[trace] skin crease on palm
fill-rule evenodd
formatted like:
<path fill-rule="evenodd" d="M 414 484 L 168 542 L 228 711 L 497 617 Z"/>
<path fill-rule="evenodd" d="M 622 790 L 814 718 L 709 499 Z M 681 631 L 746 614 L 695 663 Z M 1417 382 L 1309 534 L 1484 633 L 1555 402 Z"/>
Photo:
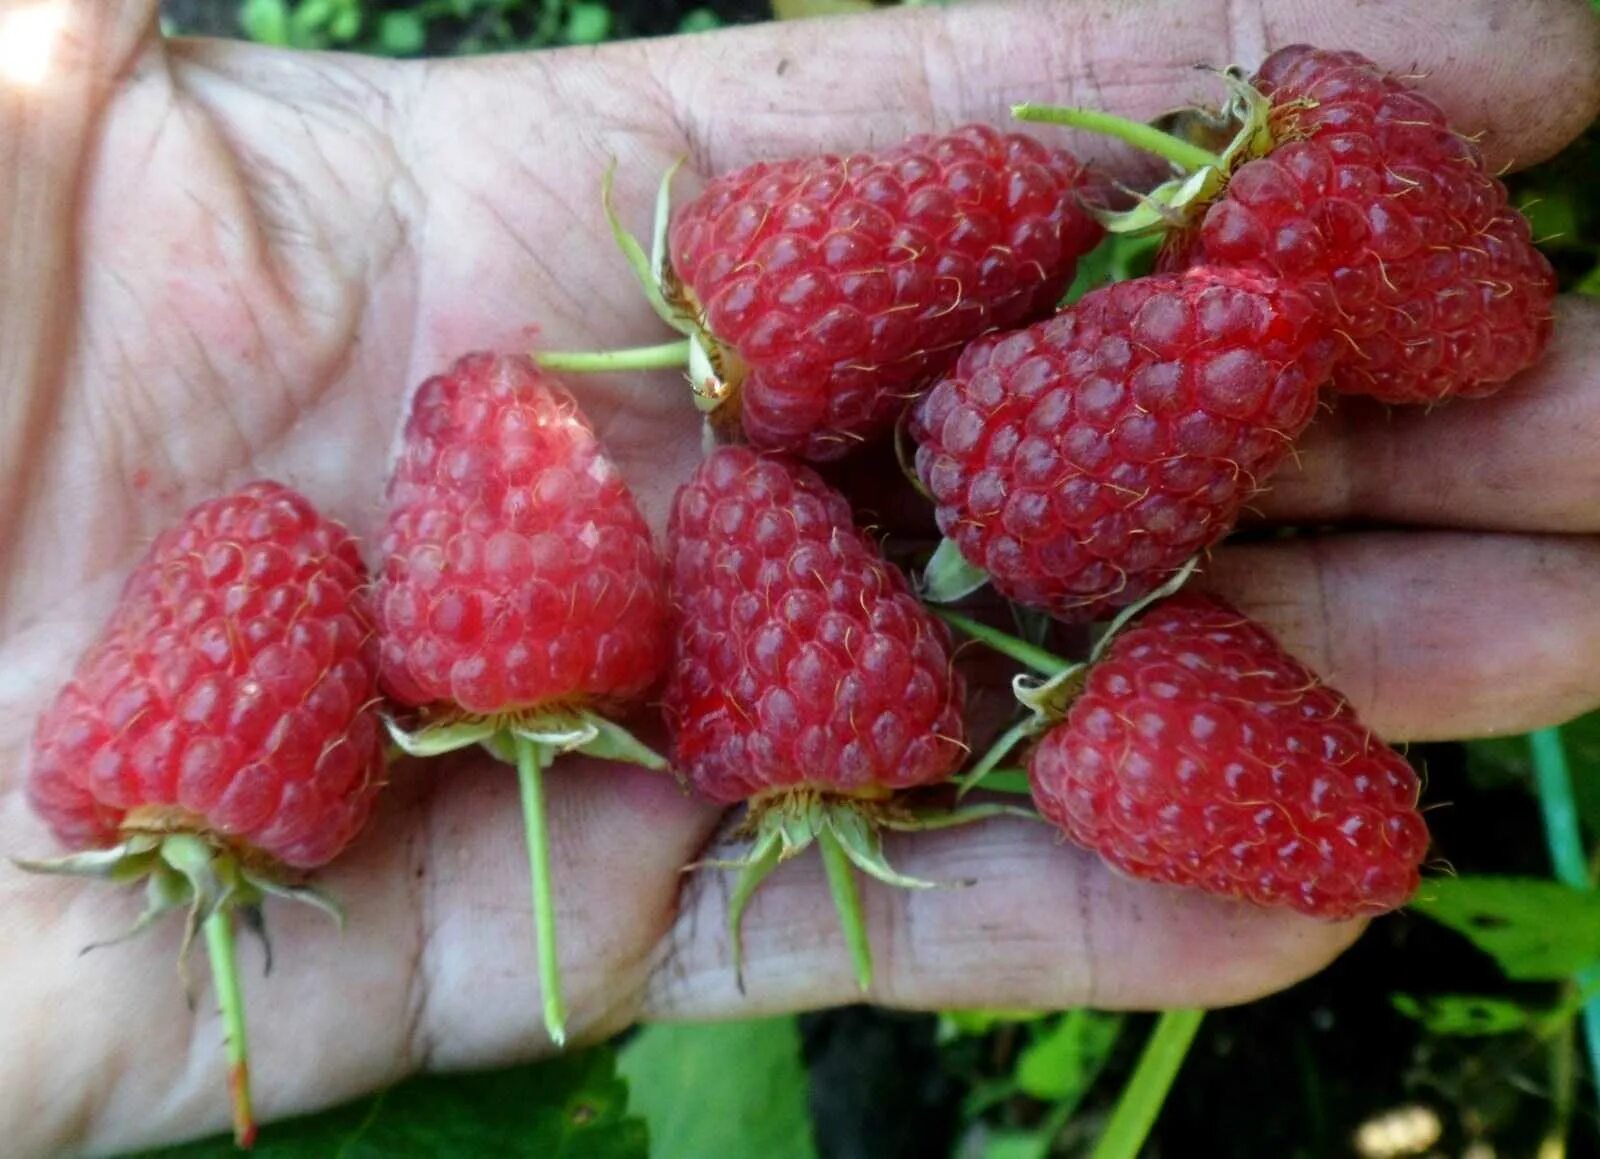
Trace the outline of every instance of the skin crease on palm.
<path fill-rule="evenodd" d="M 1254 63 L 1295 40 L 1361 50 L 1422 82 L 1499 167 L 1552 155 L 1600 111 L 1600 41 L 1583 0 L 1398 0 L 1380 5 L 1302 0 L 973 4 L 530 56 L 403 64 L 156 38 L 153 0 L 45 0 L 64 21 L 43 80 L 0 84 L 0 587 L 0 854 L 48 855 L 53 845 L 21 797 L 32 721 L 108 612 L 124 574 L 148 540 L 195 500 L 263 474 L 294 484 L 369 540 L 381 517 L 381 485 L 407 389 L 467 349 L 551 346 L 601 348 L 664 338 L 612 248 L 597 201 L 601 171 L 616 157 L 623 212 L 642 228 L 659 171 L 683 153 L 700 175 L 787 152 L 880 145 L 912 131 L 1002 117 L 1012 100 L 1090 103 L 1140 118 L 1215 93 L 1195 64 Z M 1349 526 L 1313 540 L 1219 551 L 1206 579 L 1263 618 L 1393 740 L 1505 733 L 1553 722 L 1600 704 L 1600 539 L 1600 333 L 1593 305 L 1563 302 L 1550 359 L 1493 401 L 1398 413 L 1343 403 L 1322 417 L 1260 516 Z M 281 905 L 269 914 L 278 961 L 267 979 L 247 947 L 244 960 L 259 1112 L 267 1119 L 344 1100 L 422 1069 L 494 1065 L 544 1054 L 515 780 L 485 757 L 421 766 L 400 765 L 375 824 L 324 879 L 351 913 L 345 933 Z M 1360 931 L 1124 880 L 1022 821 L 893 841 L 902 870 L 978 885 L 909 896 L 869 886 L 865 896 L 879 969 L 872 1000 L 895 1006 L 1154 1006 L 1241 1002 L 1319 969 Z M 777 873 L 747 914 L 746 993 L 736 989 L 722 930 L 727 885 L 716 875 L 681 875 L 715 831 L 719 816 L 652 775 L 570 758 L 550 777 L 560 929 L 572 1028 L 593 1040 L 638 1019 L 735 1017 L 837 1004 L 856 995 L 814 858 Z M 191 1013 L 173 971 L 178 928 L 79 957 L 134 917 L 139 899 L 103 887 L 27 877 L 0 861 L 0 1132 L 10 1156 L 118 1150 L 223 1128 L 221 1035 L 207 985 Z M 700 444 L 681 384 L 657 374 L 583 381 L 581 397 L 657 529 Z M 1152 175 L 1116 148 L 1059 136 L 1129 181 Z M 0 21 L 37 4 L 0 0 Z"/>

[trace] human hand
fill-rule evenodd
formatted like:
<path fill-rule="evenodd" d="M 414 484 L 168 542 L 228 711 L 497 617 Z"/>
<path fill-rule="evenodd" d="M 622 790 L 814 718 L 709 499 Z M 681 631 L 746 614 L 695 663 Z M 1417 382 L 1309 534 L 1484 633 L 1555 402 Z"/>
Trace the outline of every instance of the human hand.
<path fill-rule="evenodd" d="M 999 122 L 1017 98 L 1093 104 L 1144 117 L 1213 93 L 1192 63 L 1258 62 L 1273 47 L 1307 38 L 1420 72 L 1463 131 L 1480 131 L 1492 163 L 1529 163 L 1556 150 L 1600 109 L 1600 49 L 1586 5 L 1568 0 L 1461 0 L 1444 26 L 1427 0 L 1361 8 L 1263 0 L 1259 5 L 981 4 L 518 57 L 403 64 L 156 39 L 154 0 L 47 0 L 67 16 L 54 67 L 36 88 L 0 80 L 0 139 L 7 147 L 0 314 L 0 853 L 44 855 L 51 843 L 20 794 L 32 722 L 110 607 L 123 576 L 153 534 L 196 500 L 262 474 L 293 484 L 368 539 L 378 524 L 389 449 L 408 388 L 467 349 L 528 347 L 608 348 L 663 338 L 611 244 L 598 204 L 599 175 L 614 157 L 624 214 L 642 224 L 658 173 L 681 154 L 701 175 L 791 151 L 868 146 L 974 118 Z M 1266 519 L 1417 525 L 1220 550 L 1209 577 L 1354 699 L 1373 727 L 1394 740 L 1524 730 L 1600 703 L 1596 489 L 1600 401 L 1595 308 L 1564 302 L 1551 357 L 1497 399 L 1414 413 L 1343 404 L 1322 419 L 1262 510 Z M 419 1069 L 491 1065 L 544 1053 L 515 778 L 485 757 L 402 765 L 371 829 L 324 878 L 351 914 L 344 935 L 285 906 L 268 912 L 278 960 L 271 978 L 246 977 L 259 1108 L 265 1119 L 346 1099 Z M 1359 930 L 1126 881 L 1036 826 L 995 820 L 968 830 L 894 839 L 897 866 L 922 878 L 979 880 L 971 889 L 912 894 L 866 887 L 881 1003 L 904 1007 L 1221 1005 L 1286 985 L 1337 954 Z M 720 818 L 660 776 L 570 757 L 550 777 L 559 930 L 574 1031 L 596 1039 L 638 1018 L 729 1017 L 842 1003 L 858 996 L 815 859 L 785 867 L 746 915 L 744 994 L 735 987 L 722 927 L 727 887 L 716 874 L 684 875 Z M 139 899 L 0 867 L 0 1126 L 13 1156 L 125 1148 L 222 1128 L 221 1034 L 207 997 L 189 1012 L 173 972 L 177 929 L 79 958 L 78 950 L 131 922 Z M 573 384 L 654 525 L 699 453 L 697 421 L 680 385 L 661 375 L 591 379 Z M 1150 175 L 1124 153 L 1060 136 L 1127 179 Z"/>

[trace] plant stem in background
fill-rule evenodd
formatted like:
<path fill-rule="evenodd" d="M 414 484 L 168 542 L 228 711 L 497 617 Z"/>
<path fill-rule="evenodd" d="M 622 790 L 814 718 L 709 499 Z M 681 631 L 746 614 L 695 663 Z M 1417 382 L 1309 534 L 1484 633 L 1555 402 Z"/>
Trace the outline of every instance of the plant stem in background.
<path fill-rule="evenodd" d="M 1559 728 L 1547 728 L 1530 734 L 1529 740 L 1548 846 L 1555 875 L 1562 883 L 1576 889 L 1592 889 L 1588 861 L 1584 850 L 1572 788 L 1570 769 Z M 1600 1076 L 1600 997 L 1585 1003 L 1582 1014 L 1592 1077 Z M 1600 983 L 1600 968 L 1591 967 L 1579 972 L 1576 983 L 1580 990 L 1592 993 Z M 1569 1060 L 1559 1060 L 1555 1071 L 1568 1087 L 1576 1080 Z M 1552 1049 L 1571 1051 L 1569 1036 L 1559 1035 Z M 1558 1110 L 1563 1103 L 1563 1092 L 1557 1090 L 1556 1101 Z M 1565 1100 L 1570 1107 L 1570 1089 Z"/>
<path fill-rule="evenodd" d="M 1132 1077 L 1122 1092 L 1114 1111 L 1092 1154 L 1092 1159 L 1137 1159 L 1205 1014 L 1203 1009 L 1177 1009 L 1163 1012 L 1142 1054 Z"/>

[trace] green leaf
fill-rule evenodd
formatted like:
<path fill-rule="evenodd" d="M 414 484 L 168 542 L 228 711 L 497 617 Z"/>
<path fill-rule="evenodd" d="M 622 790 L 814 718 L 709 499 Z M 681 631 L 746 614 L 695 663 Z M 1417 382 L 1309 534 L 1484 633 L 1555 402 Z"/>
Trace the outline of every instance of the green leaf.
<path fill-rule="evenodd" d="M 718 13 L 710 8 L 701 7 L 690 10 L 681 17 L 677 30 L 679 34 L 690 34 L 714 30 L 724 26 L 724 21 Z"/>
<path fill-rule="evenodd" d="M 563 37 L 568 44 L 594 44 L 605 40 L 611 33 L 612 13 L 604 3 L 578 2 L 570 6 Z"/>
<path fill-rule="evenodd" d="M 1067 1012 L 1052 1028 L 1033 1042 L 1018 1058 L 1016 1076 L 1020 1090 L 1036 1098 L 1053 1101 L 1082 1098 L 1107 1059 L 1121 1029 L 1122 1021 L 1118 1015 L 1080 1009 Z"/>
<path fill-rule="evenodd" d="M 962 1036 L 982 1036 L 1002 1025 L 1045 1021 L 1053 1015 L 1036 1011 L 999 1009 L 968 1009 L 943 1011 L 940 1015 L 939 1039 L 945 1041 Z"/>
<path fill-rule="evenodd" d="M 398 56 L 415 54 L 423 50 L 426 43 L 426 25 L 420 14 L 413 9 L 383 13 L 379 20 L 377 31 L 378 46 L 385 54 Z"/>
<path fill-rule="evenodd" d="M 474 1075 L 436 1076 L 410 1081 L 377 1096 L 321 1114 L 265 1126 L 252 1156 L 258 1159 L 388 1159 L 399 1156 L 426 1156 L 430 1159 L 476 1159 L 481 1156 L 538 1159 L 645 1159 L 649 1150 L 644 1122 L 626 1115 L 627 1086 L 616 1074 L 616 1058 L 611 1048 L 602 1047 L 539 1064 Z M 148 1152 L 143 1159 L 237 1159 L 231 1139 L 218 1138 L 171 1149 Z"/>
<path fill-rule="evenodd" d="M 239 20 L 242 31 L 250 39 L 260 43 L 285 47 L 289 42 L 289 13 L 286 0 L 246 0 L 239 10 Z"/>
<path fill-rule="evenodd" d="M 707 1159 L 725 1156 L 759 1156 L 763 1159 L 812 1159 L 816 1155 L 807 1108 L 808 1079 L 801 1060 L 798 1027 L 793 1017 L 716 1024 L 650 1025 L 622 1049 L 619 1066 L 632 1091 L 633 1105 L 649 1125 L 652 1159 Z"/>
<path fill-rule="evenodd" d="M 1493 956 L 1507 975 L 1514 980 L 1561 980 L 1600 960 L 1600 894 L 1574 889 L 1548 880 L 1497 876 L 1481 877 L 1435 878 L 1426 883 L 1411 907 L 1464 935 L 1483 951 Z"/>
<path fill-rule="evenodd" d="M 1425 995 L 1420 997 L 1402 993 L 1391 995 L 1391 1003 L 1400 1013 L 1421 1023 L 1430 1033 L 1455 1036 L 1499 1035 L 1527 1029 L 1543 1012 L 1504 999 L 1475 995 Z"/>

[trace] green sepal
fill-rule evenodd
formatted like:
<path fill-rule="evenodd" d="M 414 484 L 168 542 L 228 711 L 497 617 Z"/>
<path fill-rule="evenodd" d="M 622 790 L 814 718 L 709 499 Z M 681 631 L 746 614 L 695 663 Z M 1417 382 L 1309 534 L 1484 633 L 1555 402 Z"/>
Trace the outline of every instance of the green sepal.
<path fill-rule="evenodd" d="M 827 817 L 827 828 L 838 840 L 841 848 L 852 864 L 867 874 L 888 885 L 904 889 L 919 890 L 939 888 L 941 884 L 905 875 L 894 869 L 885 858 L 878 824 L 866 817 L 858 810 L 845 807 L 829 810 Z"/>
<path fill-rule="evenodd" d="M 615 163 L 606 168 L 602 180 L 602 207 L 614 240 L 655 312 L 667 325 L 692 338 L 697 330 L 694 320 L 667 301 L 663 291 L 661 268 L 623 224 L 614 204 L 613 193 Z M 658 221 L 670 215 L 670 182 L 680 162 L 667 170 L 657 196 L 656 214 Z M 653 236 L 663 227 L 656 225 L 653 229 Z"/>
<path fill-rule="evenodd" d="M 980 589 L 989 582 L 989 574 L 966 559 L 953 539 L 943 538 L 922 573 L 919 584 L 919 595 L 925 601 L 938 604 L 954 603 Z"/>
<path fill-rule="evenodd" d="M 1189 206 L 1207 205 L 1221 193 L 1226 184 L 1226 176 L 1222 170 L 1208 166 L 1187 175 L 1167 181 L 1147 194 L 1140 195 L 1136 204 L 1128 210 L 1093 210 L 1092 214 L 1109 234 L 1136 235 L 1163 232 L 1184 226 L 1188 219 Z"/>
<path fill-rule="evenodd" d="M 45 875 L 95 878 L 116 883 L 132 882 L 149 874 L 159 862 L 160 838 L 149 834 L 134 834 L 116 846 L 106 849 L 84 851 L 59 858 L 31 860 L 27 859 L 12 859 L 14 866 L 26 872 Z"/>
<path fill-rule="evenodd" d="M 753 845 L 747 857 L 739 861 L 714 861 L 703 863 L 711 866 L 739 870 L 728 900 L 727 929 L 735 973 L 736 986 L 744 994 L 744 983 L 742 971 L 742 921 L 745 909 L 757 889 L 784 858 L 781 834 L 775 829 L 762 833 Z"/>
<path fill-rule="evenodd" d="M 344 931 L 347 917 L 342 906 L 335 897 L 323 890 L 307 884 L 295 884 L 275 881 L 268 877 L 241 870 L 241 876 L 244 886 L 260 894 L 286 901 L 308 905 L 329 917 L 339 931 Z"/>
<path fill-rule="evenodd" d="M 657 771 L 667 768 L 668 761 L 620 725 L 586 709 L 544 711 L 519 715 L 457 718 L 430 723 L 410 732 L 391 719 L 386 719 L 386 727 L 401 750 L 415 757 L 433 757 L 478 744 L 503 763 L 516 764 L 516 740 L 520 738 L 559 753 L 579 752 L 596 758 L 636 764 Z"/>
<path fill-rule="evenodd" d="M 427 724 L 414 731 L 408 731 L 392 718 L 385 716 L 384 721 L 392 741 L 407 755 L 420 758 L 435 757 L 485 742 L 501 729 L 501 724 L 492 717 L 468 717 Z"/>
<path fill-rule="evenodd" d="M 1001 761 L 1019 745 L 1038 735 L 1048 727 L 1049 720 L 1037 712 L 1032 712 L 1006 730 L 974 764 L 958 778 L 957 800 L 961 799 L 974 789 L 979 788 Z M 1064 676 L 1056 676 L 1049 680 L 1062 680 Z M 1025 678 L 1020 675 L 1013 682 L 1020 681 Z M 1075 675 L 1072 669 L 1066 675 Z"/>
<path fill-rule="evenodd" d="M 886 816 L 879 822 L 884 828 L 904 832 L 924 832 L 956 827 L 996 817 L 1007 816 L 1036 821 L 1042 820 L 1034 810 L 1017 806 L 986 802 L 957 808 L 920 811 L 904 817 Z"/>

